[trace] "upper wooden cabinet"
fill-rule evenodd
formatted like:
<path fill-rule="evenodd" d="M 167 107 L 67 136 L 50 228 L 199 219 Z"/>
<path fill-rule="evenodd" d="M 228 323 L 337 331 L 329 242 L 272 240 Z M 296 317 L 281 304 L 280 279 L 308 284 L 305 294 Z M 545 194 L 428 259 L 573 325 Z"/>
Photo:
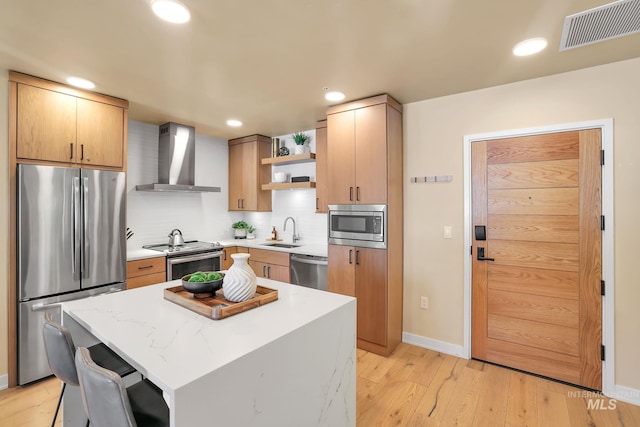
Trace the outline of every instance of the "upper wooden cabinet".
<path fill-rule="evenodd" d="M 388 190 L 390 182 L 397 173 L 398 163 L 394 158 L 402 154 L 402 106 L 386 94 L 329 108 L 327 112 L 327 132 L 328 190 L 327 199 L 329 204 L 388 204 Z M 401 161 L 399 165 L 401 172 Z"/>
<path fill-rule="evenodd" d="M 271 190 L 262 190 L 261 185 L 269 183 L 271 176 L 271 164 L 261 165 L 261 159 L 270 156 L 271 148 L 271 138 L 260 135 L 253 135 L 228 141 L 229 149 L 229 211 L 271 211 Z"/>
<path fill-rule="evenodd" d="M 10 72 L 10 79 L 13 85 L 12 94 L 12 107 L 15 106 L 15 123 L 10 124 L 15 127 L 15 152 L 18 160 L 64 163 L 78 165 L 123 169 L 125 165 L 126 137 L 127 101 L 98 94 L 79 91 L 63 85 L 14 72 Z"/>
<path fill-rule="evenodd" d="M 316 128 L 316 213 L 328 213 L 328 207 L 327 198 L 328 190 L 328 176 L 327 167 L 328 163 L 327 154 L 327 120 L 322 120 L 317 123 Z"/>

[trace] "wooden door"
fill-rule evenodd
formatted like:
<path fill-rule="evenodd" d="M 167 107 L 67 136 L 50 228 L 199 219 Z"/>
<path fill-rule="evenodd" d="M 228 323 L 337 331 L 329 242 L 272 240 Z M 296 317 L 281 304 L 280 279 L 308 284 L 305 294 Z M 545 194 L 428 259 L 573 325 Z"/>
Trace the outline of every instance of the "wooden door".
<path fill-rule="evenodd" d="M 223 251 L 221 263 L 221 269 L 224 270 L 228 270 L 231 266 L 233 263 L 233 259 L 230 255 L 238 253 L 238 247 L 234 246 L 230 247 L 227 247 L 223 249 Z"/>
<path fill-rule="evenodd" d="M 123 167 L 124 134 L 124 108 L 84 99 L 78 97 L 77 102 L 77 142 L 78 146 L 76 152 L 78 156 L 76 161 L 85 164 L 118 167 Z"/>
<path fill-rule="evenodd" d="M 228 162 L 229 166 L 229 181 L 228 185 L 229 189 L 229 194 L 228 209 L 231 211 L 238 211 L 243 209 L 241 207 L 243 195 L 243 152 L 242 147 L 244 144 L 229 145 L 229 158 Z"/>
<path fill-rule="evenodd" d="M 17 109 L 17 158 L 62 162 L 76 162 L 76 98 L 72 96 L 23 84 L 18 84 Z"/>
<path fill-rule="evenodd" d="M 328 181 L 327 162 L 327 133 L 326 120 L 318 122 L 316 129 L 316 209 L 316 213 L 328 213 L 327 192 Z"/>
<path fill-rule="evenodd" d="M 594 129 L 478 142 L 472 144 L 472 174 L 473 226 L 486 226 L 486 240 L 473 239 L 472 286 L 472 357 L 520 369 L 595 389 L 601 390 L 601 228 L 601 138 L 599 129 Z M 477 260 L 481 248 L 490 260 Z"/>
<path fill-rule="evenodd" d="M 328 291 L 341 294 L 356 297 L 355 278 L 355 248 L 350 246 L 328 245 Z"/>
<path fill-rule="evenodd" d="M 357 338 L 383 346 L 387 346 L 387 251 L 381 249 L 355 248 L 357 315 Z"/>
<path fill-rule="evenodd" d="M 350 110 L 339 113 L 327 115 L 327 137 L 328 181 L 327 195 L 329 204 L 351 204 L 355 202 L 355 115 L 354 110 Z"/>
<path fill-rule="evenodd" d="M 355 202 L 359 204 L 387 204 L 387 198 L 387 125 L 386 114 L 387 104 L 380 104 L 355 110 L 355 170 L 356 174 L 355 183 Z"/>

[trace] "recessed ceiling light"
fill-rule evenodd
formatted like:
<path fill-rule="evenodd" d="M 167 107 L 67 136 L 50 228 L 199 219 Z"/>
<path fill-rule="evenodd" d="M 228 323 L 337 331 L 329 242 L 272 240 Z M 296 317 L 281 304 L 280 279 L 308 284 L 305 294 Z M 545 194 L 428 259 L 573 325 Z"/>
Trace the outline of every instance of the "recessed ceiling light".
<path fill-rule="evenodd" d="M 513 54 L 517 56 L 526 56 L 534 54 L 539 52 L 543 50 L 547 45 L 547 39 L 539 37 L 541 38 L 534 38 L 523 41 L 514 46 L 513 50 Z"/>
<path fill-rule="evenodd" d="M 152 0 L 151 5 L 152 9 L 156 15 L 162 19 L 172 23 L 177 23 L 179 24 L 188 22 L 190 19 L 190 12 L 184 5 L 177 1 L 171 0 Z"/>
<path fill-rule="evenodd" d="M 329 101 L 340 101 L 344 99 L 346 95 L 342 92 L 338 91 L 328 91 L 326 92 L 325 93 L 325 99 Z"/>
<path fill-rule="evenodd" d="M 66 82 L 70 84 L 70 85 L 84 89 L 91 89 L 95 88 L 95 84 L 92 82 L 88 80 L 77 77 L 68 77 Z"/>
<path fill-rule="evenodd" d="M 238 120 L 232 119 L 230 119 L 226 122 L 228 126 L 237 127 L 242 126 L 242 122 Z"/>

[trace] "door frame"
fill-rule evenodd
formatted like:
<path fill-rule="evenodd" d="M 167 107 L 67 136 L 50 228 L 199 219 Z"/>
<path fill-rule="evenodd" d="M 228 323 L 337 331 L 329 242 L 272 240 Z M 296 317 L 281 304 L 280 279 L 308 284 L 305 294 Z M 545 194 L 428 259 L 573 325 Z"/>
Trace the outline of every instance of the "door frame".
<path fill-rule="evenodd" d="M 478 141 L 517 137 L 597 128 L 601 129 L 602 139 L 602 148 L 605 152 L 605 160 L 602 170 L 602 214 L 606 219 L 605 229 L 602 235 L 602 274 L 606 284 L 606 294 L 603 298 L 602 309 L 602 339 L 605 346 L 605 360 L 602 366 L 602 390 L 604 394 L 609 395 L 615 393 L 615 370 L 614 297 L 614 203 L 613 192 L 614 188 L 613 135 L 613 118 L 589 121 L 557 124 L 552 125 L 475 134 L 465 135 L 463 151 L 464 167 L 464 296 L 463 356 L 467 359 L 471 358 L 471 305 L 472 277 L 471 264 L 472 258 L 470 251 L 472 242 L 471 143 Z"/>

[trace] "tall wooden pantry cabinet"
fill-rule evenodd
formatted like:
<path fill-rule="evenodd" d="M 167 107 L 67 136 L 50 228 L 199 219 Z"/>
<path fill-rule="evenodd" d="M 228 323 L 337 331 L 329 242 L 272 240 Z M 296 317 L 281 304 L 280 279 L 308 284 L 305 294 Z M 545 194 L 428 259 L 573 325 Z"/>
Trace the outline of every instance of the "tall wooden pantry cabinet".
<path fill-rule="evenodd" d="M 383 355 L 389 355 L 402 340 L 403 279 L 403 202 L 402 159 L 402 105 L 388 95 L 380 95 L 375 97 L 355 101 L 332 107 L 327 110 L 327 152 L 328 174 L 327 204 L 387 204 L 387 249 L 380 249 L 352 246 L 329 245 L 329 290 L 335 292 L 357 297 L 357 342 L 359 348 Z"/>

